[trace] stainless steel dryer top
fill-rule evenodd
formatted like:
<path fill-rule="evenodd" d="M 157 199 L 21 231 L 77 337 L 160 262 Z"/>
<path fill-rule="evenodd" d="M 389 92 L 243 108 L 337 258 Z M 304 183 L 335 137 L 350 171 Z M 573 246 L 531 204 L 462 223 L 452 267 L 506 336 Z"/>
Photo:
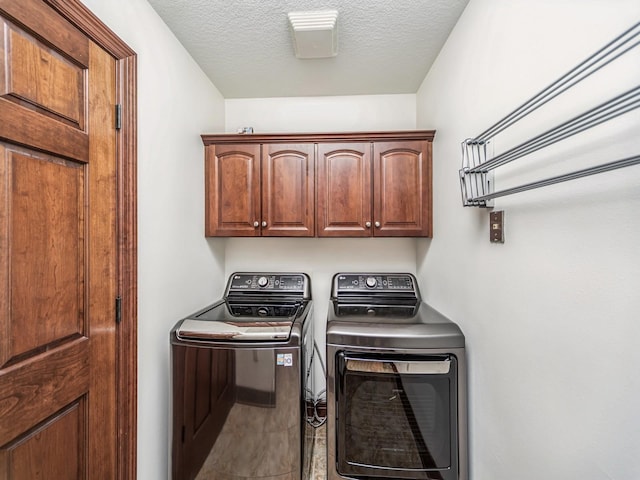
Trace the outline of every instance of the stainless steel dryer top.
<path fill-rule="evenodd" d="M 366 348 L 403 349 L 464 348 L 465 338 L 459 326 L 422 301 L 415 277 L 408 273 L 338 273 L 333 278 L 331 301 L 328 314 L 327 337 L 327 344 Z"/>

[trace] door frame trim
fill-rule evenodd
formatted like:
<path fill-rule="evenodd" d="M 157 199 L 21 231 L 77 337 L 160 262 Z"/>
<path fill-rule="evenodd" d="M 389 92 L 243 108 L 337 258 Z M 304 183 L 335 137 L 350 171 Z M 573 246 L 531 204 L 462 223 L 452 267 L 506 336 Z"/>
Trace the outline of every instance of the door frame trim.
<path fill-rule="evenodd" d="M 116 132 L 117 196 L 117 246 L 118 294 L 121 298 L 121 320 L 116 329 L 117 427 L 117 480 L 135 480 L 137 475 L 137 266 L 137 54 L 85 6 L 78 0 L 42 0 L 116 59 L 116 95 L 118 103 L 122 105 L 121 128 Z"/>

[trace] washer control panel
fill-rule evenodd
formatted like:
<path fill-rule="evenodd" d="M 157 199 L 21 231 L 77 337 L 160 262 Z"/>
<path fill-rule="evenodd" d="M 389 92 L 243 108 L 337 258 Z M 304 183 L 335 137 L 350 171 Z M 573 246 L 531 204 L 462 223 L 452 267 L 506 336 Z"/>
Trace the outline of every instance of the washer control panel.
<path fill-rule="evenodd" d="M 250 273 L 238 272 L 230 276 L 225 296 L 233 295 L 234 293 L 268 294 L 302 295 L 304 297 L 308 295 L 310 289 L 308 275 L 301 273 Z"/>

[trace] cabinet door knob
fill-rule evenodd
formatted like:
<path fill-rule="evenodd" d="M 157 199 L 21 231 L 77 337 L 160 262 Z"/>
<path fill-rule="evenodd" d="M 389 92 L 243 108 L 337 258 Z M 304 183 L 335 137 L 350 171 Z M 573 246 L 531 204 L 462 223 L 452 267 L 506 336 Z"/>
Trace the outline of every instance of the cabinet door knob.
<path fill-rule="evenodd" d="M 266 227 L 267 226 L 267 222 L 266 221 L 262 221 L 262 227 Z"/>
<path fill-rule="evenodd" d="M 369 221 L 368 220 L 365 224 L 366 228 L 370 228 L 371 226 L 371 222 Z"/>
<path fill-rule="evenodd" d="M 382 227 L 381 226 L 380 222 L 376 221 L 375 223 L 375 227 L 378 228 Z"/>
<path fill-rule="evenodd" d="M 258 221 L 254 221 L 253 224 L 254 228 L 260 227 L 258 226 L 260 225 Z"/>

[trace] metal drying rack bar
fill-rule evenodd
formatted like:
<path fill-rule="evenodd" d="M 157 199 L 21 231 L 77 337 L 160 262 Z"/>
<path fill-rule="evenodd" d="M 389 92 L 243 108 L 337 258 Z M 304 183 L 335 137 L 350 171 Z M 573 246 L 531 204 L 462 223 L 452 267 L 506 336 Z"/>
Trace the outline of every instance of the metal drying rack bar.
<path fill-rule="evenodd" d="M 467 139 L 462 142 L 462 168 L 459 170 L 463 205 L 468 206 L 491 207 L 495 198 L 621 168 L 640 164 L 640 155 L 638 155 L 507 189 L 498 192 L 494 192 L 493 170 L 541 149 L 622 115 L 640 107 L 640 85 L 610 99 L 555 127 L 524 142 L 493 158 L 488 159 L 487 147 L 492 138 L 545 104 L 640 44 L 640 21 L 609 43 L 492 126 L 476 137 Z"/>

